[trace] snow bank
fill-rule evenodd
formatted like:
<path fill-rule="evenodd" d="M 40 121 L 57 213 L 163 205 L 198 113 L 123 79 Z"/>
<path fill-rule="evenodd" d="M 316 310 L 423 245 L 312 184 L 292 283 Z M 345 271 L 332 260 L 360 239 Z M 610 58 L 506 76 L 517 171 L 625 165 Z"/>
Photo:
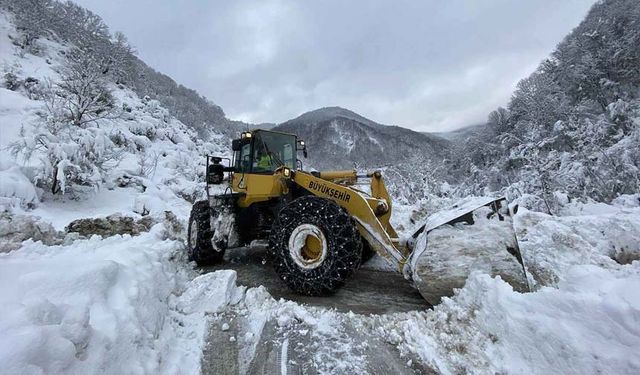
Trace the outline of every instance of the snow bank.
<path fill-rule="evenodd" d="M 164 240 L 162 225 L 156 225 L 151 232 L 135 237 L 115 236 L 104 239 L 97 236 L 65 246 L 47 246 L 27 240 L 19 250 L 0 255 L 0 283 L 3 287 L 0 293 L 0 373 L 154 373 L 173 368 L 173 373 L 196 373 L 199 368 L 199 354 L 195 357 L 193 350 L 200 352 L 204 330 L 189 324 L 189 317 L 172 310 L 170 302 L 185 283 L 186 272 L 170 260 L 181 247 L 180 242 Z M 183 332 L 193 330 L 189 336 Z"/>
<path fill-rule="evenodd" d="M 563 212 L 573 216 L 553 216 L 521 208 L 513 220 L 531 283 L 537 288 L 533 293 L 519 293 L 500 278 L 477 272 L 471 275 L 463 288 L 430 311 L 387 315 L 376 318 L 377 331 L 405 355 L 416 355 L 427 365 L 442 373 L 574 374 L 599 373 L 633 374 L 640 373 L 640 279 L 640 211 L 636 196 L 622 196 L 611 205 L 596 203 L 567 205 Z"/>
<path fill-rule="evenodd" d="M 13 201 L 21 205 L 35 205 L 38 201 L 38 195 L 35 187 L 27 177 L 23 173 L 20 168 L 16 165 L 0 159 L 0 206 L 14 206 Z"/>
<path fill-rule="evenodd" d="M 514 218 L 514 223 L 520 248 L 532 285 L 555 285 L 567 275 L 570 268 L 575 265 L 589 264 L 615 270 L 620 264 L 630 263 L 634 260 L 640 260 L 640 208 L 618 208 L 608 205 L 606 214 L 571 216 L 559 217 L 521 209 Z"/>
<path fill-rule="evenodd" d="M 469 210 L 454 210 L 450 216 L 439 213 L 432 215 L 427 223 L 427 228 L 417 239 L 411 259 L 412 278 L 415 286 L 426 300 L 433 305 L 439 303 L 441 296 L 451 296 L 455 288 L 463 287 L 469 274 L 476 270 L 494 276 L 499 275 L 519 291 L 529 291 L 529 286 L 521 264 L 507 249 L 516 247 L 512 219 L 508 216 L 500 217 L 494 214 L 492 208 L 481 206 L 473 211 L 473 225 L 462 222 L 451 225 L 441 225 Z M 442 220 L 437 219 L 442 216 Z"/>
<path fill-rule="evenodd" d="M 202 275 L 195 278 L 187 285 L 187 290 L 181 295 L 176 304 L 179 310 L 188 314 L 197 312 L 206 313 L 215 313 L 220 312 L 230 304 L 236 304 L 243 298 L 244 294 L 245 288 L 236 286 L 237 273 L 232 270 L 221 270 L 215 272 Z"/>
<path fill-rule="evenodd" d="M 567 374 L 603 373 L 632 374 L 640 372 L 640 324 L 640 263 L 636 262 L 616 270 L 608 270 L 593 266 L 577 266 L 570 269 L 557 289 L 546 287 L 537 292 L 523 294 L 514 292 L 510 286 L 498 278 L 491 279 L 488 275 L 474 274 L 455 298 L 445 300 L 431 312 L 400 314 L 381 318 L 383 331 L 390 341 L 397 342 L 401 351 L 415 353 L 425 362 L 444 374 L 454 373 Z"/>

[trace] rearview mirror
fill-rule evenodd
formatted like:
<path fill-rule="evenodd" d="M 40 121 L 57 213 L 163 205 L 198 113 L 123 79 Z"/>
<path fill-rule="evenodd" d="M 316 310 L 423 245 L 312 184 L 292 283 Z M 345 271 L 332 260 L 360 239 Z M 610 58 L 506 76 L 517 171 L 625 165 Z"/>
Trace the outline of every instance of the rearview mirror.
<path fill-rule="evenodd" d="M 207 181 L 208 184 L 213 184 L 217 185 L 222 183 L 224 178 L 224 166 L 220 164 L 212 164 L 208 166 Z"/>
<path fill-rule="evenodd" d="M 251 139 L 252 138 L 241 138 L 243 139 L 238 139 L 232 140 L 232 151 L 240 151 L 242 147 L 243 146 L 250 143 Z"/>

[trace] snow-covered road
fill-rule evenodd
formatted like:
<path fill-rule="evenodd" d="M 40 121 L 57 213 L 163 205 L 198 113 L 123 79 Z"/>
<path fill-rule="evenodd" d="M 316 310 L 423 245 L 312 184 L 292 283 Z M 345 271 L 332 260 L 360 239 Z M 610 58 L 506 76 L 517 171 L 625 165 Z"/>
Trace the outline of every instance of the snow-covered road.
<path fill-rule="evenodd" d="M 225 255 L 225 262 L 218 265 L 202 268 L 202 272 L 211 272 L 223 269 L 231 269 L 236 271 L 238 283 L 248 287 L 264 286 L 272 297 L 308 305 L 345 312 L 351 311 L 358 314 L 382 314 L 426 309 L 430 306 L 400 273 L 388 270 L 381 270 L 376 265 L 378 259 L 374 258 L 357 271 L 335 294 L 328 296 L 306 296 L 298 294 L 292 291 L 280 280 L 268 258 L 266 248 L 260 247 L 229 250 Z"/>
<path fill-rule="evenodd" d="M 341 288 L 334 295 L 320 297 L 304 296 L 293 293 L 279 278 L 267 258 L 266 249 L 258 247 L 229 250 L 223 264 L 201 269 L 207 273 L 232 269 L 237 273 L 237 284 L 255 289 L 259 299 L 264 298 L 272 305 L 260 313 L 261 305 L 246 300 L 221 314 L 213 315 L 203 356 L 202 374 L 277 374 L 354 373 L 390 374 L 437 373 L 432 368 L 423 365 L 411 355 L 402 357 L 396 347 L 368 325 L 367 316 L 413 311 L 424 311 L 430 307 L 399 273 L 380 270 L 370 266 L 362 268 Z"/>

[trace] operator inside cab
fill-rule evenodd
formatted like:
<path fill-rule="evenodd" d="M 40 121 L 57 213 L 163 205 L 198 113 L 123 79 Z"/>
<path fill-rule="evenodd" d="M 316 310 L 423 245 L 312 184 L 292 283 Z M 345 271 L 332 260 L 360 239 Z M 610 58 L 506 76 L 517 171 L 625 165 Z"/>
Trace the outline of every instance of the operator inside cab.
<path fill-rule="evenodd" d="M 263 144 L 257 144 L 256 149 L 255 158 L 253 164 L 253 171 L 258 172 L 265 172 L 273 170 L 273 162 L 271 157 L 265 148 Z"/>

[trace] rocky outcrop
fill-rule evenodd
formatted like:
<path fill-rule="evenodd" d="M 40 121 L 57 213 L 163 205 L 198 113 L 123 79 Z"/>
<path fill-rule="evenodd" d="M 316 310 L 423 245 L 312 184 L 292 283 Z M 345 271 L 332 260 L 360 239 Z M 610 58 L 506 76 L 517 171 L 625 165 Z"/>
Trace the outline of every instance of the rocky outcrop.
<path fill-rule="evenodd" d="M 62 243 L 64 239 L 64 233 L 55 230 L 51 224 L 43 221 L 38 217 L 23 215 L 17 215 L 6 212 L 0 213 L 0 253 L 7 252 L 20 248 L 22 242 L 29 239 L 36 241 L 41 241 L 47 245 L 57 245 Z"/>
<path fill-rule="evenodd" d="M 137 235 L 150 229 L 156 223 L 155 219 L 149 216 L 145 216 L 139 219 L 132 217 L 119 214 L 114 214 L 103 218 L 85 218 L 76 220 L 70 223 L 65 229 L 67 233 L 77 233 L 81 236 L 85 237 L 89 237 L 93 235 L 99 235 L 105 237 L 121 234 Z"/>

